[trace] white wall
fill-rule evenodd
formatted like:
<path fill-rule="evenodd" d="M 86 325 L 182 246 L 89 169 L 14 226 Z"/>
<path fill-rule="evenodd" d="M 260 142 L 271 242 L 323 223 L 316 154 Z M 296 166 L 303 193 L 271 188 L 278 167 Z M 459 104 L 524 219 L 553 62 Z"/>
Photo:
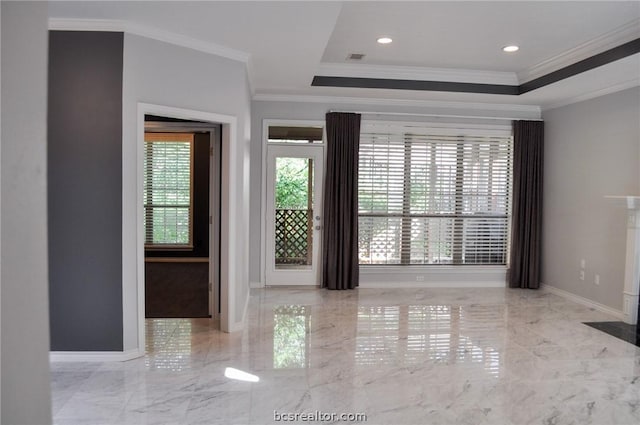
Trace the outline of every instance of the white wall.
<path fill-rule="evenodd" d="M 136 259 L 139 253 L 136 238 L 139 229 L 136 217 L 137 200 L 136 195 L 138 165 L 136 161 L 137 137 L 137 106 L 140 102 L 232 116 L 237 117 L 238 129 L 234 140 L 235 148 L 230 171 L 239 185 L 229 196 L 234 210 L 240 212 L 235 225 L 228 229 L 233 251 L 228 254 L 233 261 L 233 268 L 230 273 L 235 290 L 235 303 L 233 307 L 235 321 L 240 323 L 248 294 L 247 244 L 248 224 L 242 220 L 248 208 L 248 181 L 245 177 L 248 160 L 250 100 L 245 64 L 239 62 L 131 34 L 125 34 L 124 52 L 123 109 L 123 267 L 124 351 L 134 349 L 138 346 L 137 335 L 137 270 Z"/>
<path fill-rule="evenodd" d="M 631 89 L 544 112 L 545 128 L 545 150 L 543 212 L 542 282 L 618 310 L 622 310 L 626 240 L 626 211 L 623 205 L 604 199 L 605 195 L 640 195 L 640 87 Z M 585 281 L 579 280 L 580 259 L 586 260 Z M 600 274 L 600 286 L 594 283 L 594 274 Z"/>
<path fill-rule="evenodd" d="M 1 212 L 2 198 L 0 195 L 0 369 L 1 371 L 2 359 L 1 350 L 2 342 L 2 334 L 1 330 L 2 328 L 1 324 L 2 312 L 1 306 L 2 302 L 1 296 L 2 288 L 1 280 L 2 270 L 1 265 L 2 261 L 1 250 L 1 241 L 2 237 L 1 226 Z M 0 90 L 0 165 L 1 163 L 1 143 L 2 137 L 1 133 L 2 125 L 1 88 Z M 0 386 L 0 421 L 2 417 L 2 398 L 1 383 Z M 0 45 L 1 47 L 2 36 L 1 38 L 2 28 L 1 22 L 2 12 L 1 14 L 2 8 L 0 5 Z M 2 75 L 2 64 L 1 53 L 0 55 L 0 85 L 1 87 Z M 1 173 L 0 171 L 0 193 L 1 191 Z"/>
<path fill-rule="evenodd" d="M 482 108 L 475 104 L 471 105 L 447 103 L 419 106 L 394 106 L 392 101 L 382 104 L 373 105 L 338 102 L 334 103 L 317 102 L 265 101 L 252 102 L 251 174 L 250 243 L 250 283 L 262 283 L 262 272 L 260 263 L 262 242 L 261 233 L 263 224 L 261 214 L 263 136 L 262 132 L 263 120 L 268 119 L 293 120 L 325 120 L 325 114 L 331 110 L 338 111 L 366 111 L 402 113 L 432 114 L 491 117 L 512 117 L 526 119 L 540 118 L 540 111 L 535 107 L 498 107 L 494 109 Z M 425 275 L 425 282 L 418 282 L 423 286 L 429 283 L 436 285 L 464 285 L 469 283 L 469 268 L 452 270 L 442 273 L 443 269 L 433 269 L 427 273 L 424 268 L 418 273 L 415 268 L 404 268 L 402 273 L 398 273 L 398 268 L 385 271 L 379 268 L 372 272 L 362 267 L 360 281 L 362 286 L 373 286 L 394 283 L 404 286 L 416 285 L 416 275 Z M 438 119 L 425 117 L 388 115 L 379 117 L 385 120 L 436 122 L 492 123 L 509 124 L 510 120 L 478 120 L 454 118 L 446 119 Z M 475 280 L 486 286 L 504 285 L 505 277 L 504 268 L 484 267 Z M 362 119 L 372 119 L 369 114 Z"/>
<path fill-rule="evenodd" d="M 45 2 L 2 2 L 1 7 L 1 88 L 2 92 L 1 107 L 1 196 L 2 210 L 1 225 L 1 325 L 1 374 L 2 416 L 0 421 L 4 424 L 46 424 L 51 422 L 51 410 L 48 350 L 49 346 L 48 306 L 46 162 L 47 84 L 47 55 L 48 43 L 47 20 L 48 8 Z"/>

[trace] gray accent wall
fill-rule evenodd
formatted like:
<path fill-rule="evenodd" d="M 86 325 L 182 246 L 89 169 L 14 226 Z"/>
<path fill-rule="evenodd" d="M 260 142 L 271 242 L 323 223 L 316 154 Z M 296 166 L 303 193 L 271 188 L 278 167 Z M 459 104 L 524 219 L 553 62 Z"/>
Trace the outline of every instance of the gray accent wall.
<path fill-rule="evenodd" d="M 544 112 L 545 128 L 545 147 L 542 267 L 542 282 L 617 310 L 622 311 L 626 241 L 626 211 L 623 205 L 603 198 L 607 195 L 640 195 L 640 87 L 623 91 Z M 583 258 L 586 262 L 584 282 L 579 279 L 580 262 Z M 594 283 L 595 273 L 600 275 L 600 285 Z"/>
<path fill-rule="evenodd" d="M 123 34 L 111 32 L 50 31 L 49 75 L 48 168 L 50 291 L 51 351 L 121 351 L 123 347 L 122 278 L 122 102 Z"/>
<path fill-rule="evenodd" d="M 1 17 L 1 123 L 1 185 L 0 196 L 2 205 L 1 222 L 1 338 L 1 424 L 23 425 L 51 424 L 50 376 L 49 371 L 49 324 L 47 284 L 48 276 L 47 268 L 46 163 L 47 138 L 46 134 L 47 106 L 47 29 L 48 5 L 43 2 L 0 2 Z"/>

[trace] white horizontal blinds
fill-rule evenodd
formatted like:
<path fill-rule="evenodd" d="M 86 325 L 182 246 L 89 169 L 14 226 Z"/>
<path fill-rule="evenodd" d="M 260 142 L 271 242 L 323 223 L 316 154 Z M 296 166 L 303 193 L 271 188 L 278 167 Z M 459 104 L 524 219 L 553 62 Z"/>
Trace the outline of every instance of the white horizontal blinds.
<path fill-rule="evenodd" d="M 395 125 L 386 129 L 366 128 L 361 132 L 359 167 L 359 252 L 361 264 L 505 264 L 510 207 L 511 161 L 511 138 L 509 130 L 487 131 L 440 129 L 420 129 Z"/>
<path fill-rule="evenodd" d="M 159 246 L 188 247 L 192 246 L 192 175 L 193 153 L 193 133 L 145 133 L 144 177 L 145 241 L 146 246 Z"/>

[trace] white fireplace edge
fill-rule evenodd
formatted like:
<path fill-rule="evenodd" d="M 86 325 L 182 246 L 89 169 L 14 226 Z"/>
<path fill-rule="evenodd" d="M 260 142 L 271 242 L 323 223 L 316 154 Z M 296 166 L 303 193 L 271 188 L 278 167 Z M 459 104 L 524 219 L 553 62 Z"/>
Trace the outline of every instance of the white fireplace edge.
<path fill-rule="evenodd" d="M 640 288 L 640 196 L 604 196 L 608 199 L 624 202 L 628 211 L 627 219 L 627 228 L 626 249 L 625 272 L 623 298 L 623 322 L 636 325 L 638 321 L 639 298 Z"/>

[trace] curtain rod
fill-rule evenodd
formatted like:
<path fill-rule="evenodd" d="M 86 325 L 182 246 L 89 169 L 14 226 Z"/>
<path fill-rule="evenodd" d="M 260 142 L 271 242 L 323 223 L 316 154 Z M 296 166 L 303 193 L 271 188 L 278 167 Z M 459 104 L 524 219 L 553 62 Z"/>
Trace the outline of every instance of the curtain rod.
<path fill-rule="evenodd" d="M 440 118 L 453 118 L 476 119 L 488 119 L 493 120 L 516 121 L 520 120 L 533 121 L 543 121 L 543 118 L 527 118 L 505 117 L 470 116 L 460 115 L 435 114 L 417 113 L 389 112 L 365 111 L 346 111 L 330 110 L 327 112 L 348 113 L 355 113 L 365 115 L 365 114 L 372 115 L 384 115 L 407 116 L 433 117 Z"/>

